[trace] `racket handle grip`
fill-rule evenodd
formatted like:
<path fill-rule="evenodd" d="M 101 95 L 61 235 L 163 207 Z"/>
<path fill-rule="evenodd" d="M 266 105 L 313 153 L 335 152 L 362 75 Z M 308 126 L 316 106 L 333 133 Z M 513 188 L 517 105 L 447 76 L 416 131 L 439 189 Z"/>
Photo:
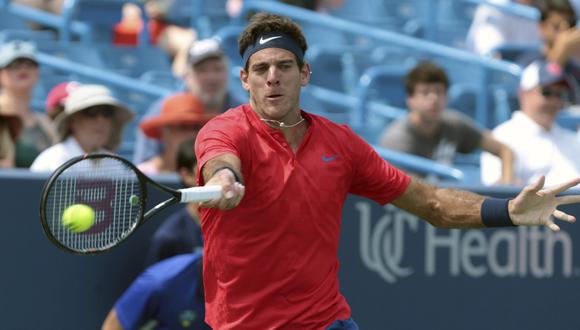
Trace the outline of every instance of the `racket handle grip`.
<path fill-rule="evenodd" d="M 181 198 L 180 203 L 196 202 L 201 202 L 214 199 L 221 197 L 222 191 L 222 187 L 218 185 L 208 186 L 194 187 L 182 189 L 178 189 L 181 193 Z"/>

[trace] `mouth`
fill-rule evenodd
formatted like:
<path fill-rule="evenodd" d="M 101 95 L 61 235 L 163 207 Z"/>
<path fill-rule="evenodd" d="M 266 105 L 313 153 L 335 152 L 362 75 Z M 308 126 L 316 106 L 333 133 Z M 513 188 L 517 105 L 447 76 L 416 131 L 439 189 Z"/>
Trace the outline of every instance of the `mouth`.
<path fill-rule="evenodd" d="M 269 101 L 273 101 L 281 99 L 284 96 L 281 94 L 270 94 L 272 95 L 268 95 L 267 98 Z"/>

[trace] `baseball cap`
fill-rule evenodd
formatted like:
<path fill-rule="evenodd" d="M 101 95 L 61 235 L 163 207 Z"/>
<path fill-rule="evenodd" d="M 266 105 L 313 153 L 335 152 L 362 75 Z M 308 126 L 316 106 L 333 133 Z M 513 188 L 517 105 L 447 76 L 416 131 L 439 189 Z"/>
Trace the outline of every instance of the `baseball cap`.
<path fill-rule="evenodd" d="M 204 124 L 216 115 L 206 113 L 202 102 L 196 97 L 188 93 L 178 93 L 168 98 L 163 102 L 160 114 L 154 117 L 146 119 L 140 124 L 140 128 L 147 137 L 155 139 L 161 139 L 161 128 L 168 125 L 185 124 L 187 125 Z"/>
<path fill-rule="evenodd" d="M 206 59 L 213 57 L 221 57 L 225 55 L 220 43 L 217 39 L 213 38 L 208 38 L 206 39 L 198 40 L 193 42 L 188 51 L 188 57 L 187 55 L 189 65 L 194 65 Z"/>
<path fill-rule="evenodd" d="M 35 55 L 36 51 L 36 47 L 34 43 L 27 41 L 18 40 L 14 40 L 3 44 L 0 48 L 0 68 L 4 68 L 13 62 L 18 59 L 24 58 L 29 59 L 35 62 L 38 62 Z"/>
<path fill-rule="evenodd" d="M 568 79 L 561 66 L 555 63 L 552 63 L 545 60 L 536 60 L 525 67 L 522 73 L 520 81 L 520 89 L 525 90 L 530 90 L 536 87 L 541 87 L 550 85 L 561 82 L 569 86 Z"/>

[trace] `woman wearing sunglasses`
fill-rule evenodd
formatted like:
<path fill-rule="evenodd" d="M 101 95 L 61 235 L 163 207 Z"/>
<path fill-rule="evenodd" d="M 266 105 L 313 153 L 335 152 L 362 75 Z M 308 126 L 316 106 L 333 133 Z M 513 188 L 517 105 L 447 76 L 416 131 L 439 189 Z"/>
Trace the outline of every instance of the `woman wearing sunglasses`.
<path fill-rule="evenodd" d="M 61 142 L 42 152 L 35 160 L 31 167 L 32 171 L 53 171 L 64 162 L 75 156 L 93 152 L 115 152 L 119 146 L 124 125 L 133 118 L 134 114 L 117 100 L 106 87 L 98 85 L 81 85 L 73 90 L 66 99 L 64 111 L 55 118 L 55 122 Z"/>

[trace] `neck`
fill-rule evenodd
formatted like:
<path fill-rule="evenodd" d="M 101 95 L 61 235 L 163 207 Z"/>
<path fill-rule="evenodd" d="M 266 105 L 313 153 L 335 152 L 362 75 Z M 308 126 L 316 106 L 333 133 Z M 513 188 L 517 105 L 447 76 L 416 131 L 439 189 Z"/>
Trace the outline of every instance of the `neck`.
<path fill-rule="evenodd" d="M 260 118 L 265 124 L 273 128 L 280 130 L 286 141 L 294 151 L 296 151 L 306 132 L 308 125 L 305 119 L 299 113 L 297 118 L 290 120 L 282 121 Z"/>
<path fill-rule="evenodd" d="M 433 136 L 437 133 L 439 126 L 439 121 L 429 121 L 422 118 L 419 114 L 415 112 L 411 112 L 409 115 L 409 120 L 411 124 L 419 134 L 425 136 L 429 137 Z"/>

